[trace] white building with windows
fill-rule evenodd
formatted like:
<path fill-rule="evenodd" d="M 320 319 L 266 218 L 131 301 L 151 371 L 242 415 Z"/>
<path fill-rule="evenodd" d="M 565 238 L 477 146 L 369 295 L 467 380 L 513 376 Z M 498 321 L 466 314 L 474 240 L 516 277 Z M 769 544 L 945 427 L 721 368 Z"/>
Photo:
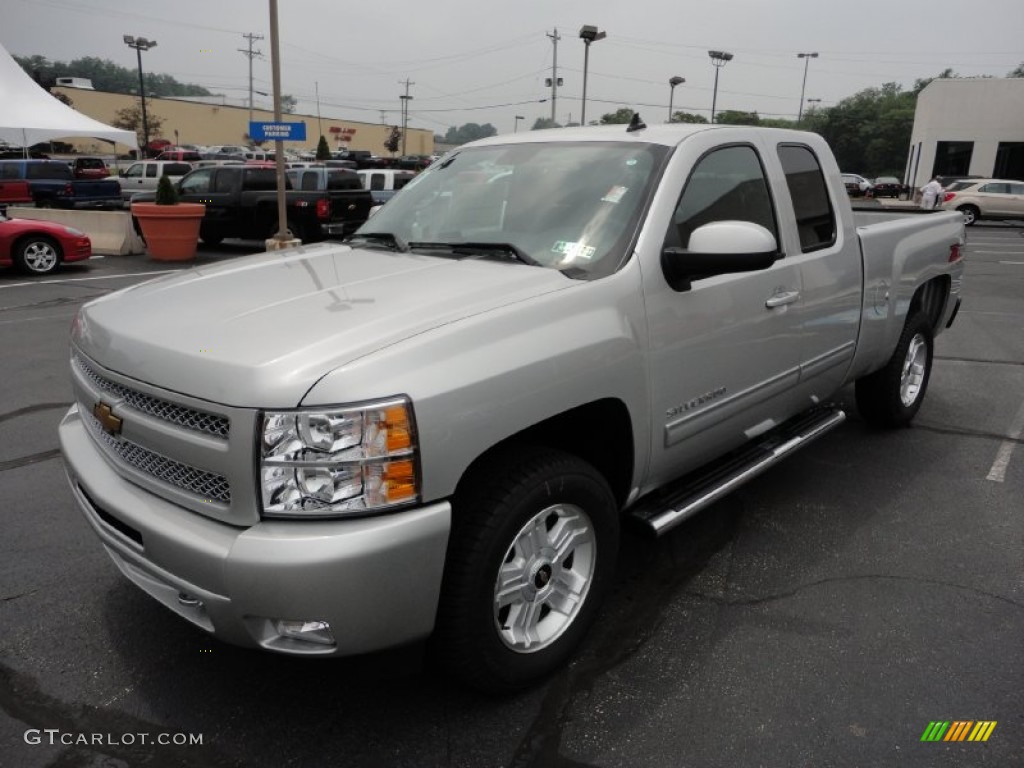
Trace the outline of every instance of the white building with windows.
<path fill-rule="evenodd" d="M 917 190 L 935 175 L 944 176 L 970 175 L 979 177 L 1024 180 L 1024 78 L 952 78 L 932 80 L 918 95 L 913 129 L 905 176 L 905 182 Z"/>

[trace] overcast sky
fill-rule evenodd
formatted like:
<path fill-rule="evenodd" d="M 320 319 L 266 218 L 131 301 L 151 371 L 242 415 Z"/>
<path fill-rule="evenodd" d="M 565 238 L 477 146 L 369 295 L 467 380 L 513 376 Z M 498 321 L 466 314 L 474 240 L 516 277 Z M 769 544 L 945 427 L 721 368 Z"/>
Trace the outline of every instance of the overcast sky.
<path fill-rule="evenodd" d="M 587 87 L 587 121 L 624 106 L 638 110 L 647 122 L 667 120 L 670 76 L 686 78 L 675 90 L 673 108 L 710 115 L 715 71 L 706 51 L 719 48 L 735 55 L 719 74 L 718 109 L 756 110 L 763 116 L 797 117 L 805 65 L 797 52 L 818 52 L 809 62 L 806 95 L 828 106 L 864 88 L 895 82 L 908 87 L 949 67 L 964 76 L 1004 76 L 1024 60 L 1024 0 L 700 0 L 511 0 L 379 0 L 359 3 L 334 0 L 278 0 L 283 91 L 300 98 L 300 110 L 315 114 L 317 87 L 322 115 L 372 122 L 398 123 L 405 79 L 411 80 L 410 126 L 441 132 L 467 122 L 490 123 L 501 133 L 511 132 L 521 114 L 520 129 L 529 128 L 537 117 L 551 117 L 551 91 L 543 82 L 551 75 L 554 29 L 558 30 L 558 75 L 565 80 L 556 101 L 557 121 L 580 120 L 585 44 L 577 37 L 582 24 L 595 25 L 608 36 L 591 45 Z M 121 41 L 124 34 L 158 40 L 158 46 L 142 55 L 144 70 L 171 75 L 238 99 L 247 97 L 248 69 L 243 32 L 265 35 L 255 46 L 265 54 L 254 62 L 255 90 L 271 91 L 269 0 L 0 0 L 0 41 L 11 53 L 65 60 L 94 55 L 135 69 L 137 55 Z"/>

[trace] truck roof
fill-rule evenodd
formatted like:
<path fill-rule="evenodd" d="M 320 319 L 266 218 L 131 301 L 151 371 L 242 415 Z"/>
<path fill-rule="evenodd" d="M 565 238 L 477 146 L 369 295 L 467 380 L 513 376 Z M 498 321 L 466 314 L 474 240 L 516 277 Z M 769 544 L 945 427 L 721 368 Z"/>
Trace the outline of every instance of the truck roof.
<path fill-rule="evenodd" d="M 734 132 L 738 134 L 763 133 L 776 133 L 780 139 L 811 136 L 806 132 L 786 129 L 739 125 L 686 124 L 679 123 L 666 124 L 659 123 L 628 133 L 626 124 L 547 129 L 495 136 L 475 141 L 464 146 L 476 146 L 519 143 L 548 142 L 625 141 L 630 140 L 673 147 L 689 136 L 708 131 Z"/>

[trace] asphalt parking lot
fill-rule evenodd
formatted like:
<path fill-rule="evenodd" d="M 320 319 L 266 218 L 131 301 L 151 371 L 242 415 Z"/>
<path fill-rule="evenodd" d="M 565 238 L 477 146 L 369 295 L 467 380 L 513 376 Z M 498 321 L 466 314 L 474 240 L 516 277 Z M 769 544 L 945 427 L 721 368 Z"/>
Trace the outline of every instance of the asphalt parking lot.
<path fill-rule="evenodd" d="M 57 449 L 56 426 L 71 400 L 67 369 L 67 328 L 81 303 L 168 269 L 140 257 L 106 257 L 38 281 L 0 272 L 0 326 L 4 373 L 0 417 L 0 553 L 0 766 L 360 766 L 557 768 L 799 766 L 1021 766 L 1024 757 L 1024 227 L 984 223 L 969 229 L 964 304 L 952 329 L 939 337 L 928 396 L 912 428 L 893 432 L 870 431 L 857 417 L 850 392 L 842 393 L 850 417 L 842 427 L 657 541 L 627 534 L 613 593 L 575 662 L 536 690 L 508 698 L 485 698 L 454 686 L 430 669 L 421 647 L 338 661 L 306 661 L 237 649 L 212 640 L 142 594 L 121 577 L 71 502 Z M 932 721 L 996 721 L 986 742 L 921 742 Z M 258 245 L 238 244 L 200 250 L 199 265 L 255 252 Z"/>

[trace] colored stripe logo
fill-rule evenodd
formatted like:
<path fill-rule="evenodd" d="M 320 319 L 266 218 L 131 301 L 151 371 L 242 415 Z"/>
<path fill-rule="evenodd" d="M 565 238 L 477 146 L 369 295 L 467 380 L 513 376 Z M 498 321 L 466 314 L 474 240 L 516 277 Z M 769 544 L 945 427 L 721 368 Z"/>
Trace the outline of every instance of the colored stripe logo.
<path fill-rule="evenodd" d="M 951 742 L 974 741 L 980 742 L 988 740 L 997 725 L 997 721 L 931 721 L 922 734 L 920 741 L 936 742 L 941 741 Z"/>

